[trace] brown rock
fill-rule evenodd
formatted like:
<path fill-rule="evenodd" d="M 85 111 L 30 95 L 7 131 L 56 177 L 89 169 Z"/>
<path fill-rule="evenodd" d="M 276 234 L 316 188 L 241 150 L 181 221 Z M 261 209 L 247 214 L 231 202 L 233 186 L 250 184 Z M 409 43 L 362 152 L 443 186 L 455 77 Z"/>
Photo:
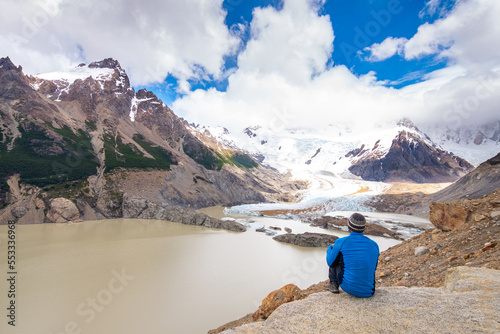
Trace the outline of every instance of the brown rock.
<path fill-rule="evenodd" d="M 488 244 L 487 242 L 481 250 L 483 251 L 486 251 L 496 246 L 497 244 L 497 242 L 488 242 Z"/>
<path fill-rule="evenodd" d="M 400 281 L 394 284 L 394 286 L 402 286 L 402 287 L 406 286 L 406 282 L 404 280 L 400 280 Z"/>
<path fill-rule="evenodd" d="M 456 256 L 451 256 L 447 259 L 449 263 L 450 262 L 451 262 L 458 259 L 458 257 Z"/>
<path fill-rule="evenodd" d="M 379 273 L 379 277 L 386 277 L 392 275 L 392 272 L 390 271 L 383 271 Z"/>
<path fill-rule="evenodd" d="M 462 225 L 466 222 L 469 212 L 469 211 L 462 207 L 458 205 L 451 203 L 445 203 L 435 202 L 430 205 L 430 215 L 429 220 L 439 229 L 443 231 L 449 231 L 453 230 Z"/>
<path fill-rule="evenodd" d="M 471 257 L 474 253 L 472 252 L 473 253 L 464 254 L 463 257 L 465 259 L 467 259 Z"/>
<path fill-rule="evenodd" d="M 259 319 L 260 315 L 260 306 L 252 315 L 252 317 L 253 321 L 257 321 Z"/>
<path fill-rule="evenodd" d="M 481 214 L 477 214 L 474 216 L 474 220 L 477 222 L 479 222 L 485 219 L 486 218 L 488 218 L 485 215 Z"/>
<path fill-rule="evenodd" d="M 302 297 L 302 290 L 293 284 L 288 284 L 280 289 L 272 292 L 262 301 L 262 304 L 259 308 L 259 316 L 263 319 L 267 319 L 272 313 L 275 310 L 282 304 L 301 299 Z"/>

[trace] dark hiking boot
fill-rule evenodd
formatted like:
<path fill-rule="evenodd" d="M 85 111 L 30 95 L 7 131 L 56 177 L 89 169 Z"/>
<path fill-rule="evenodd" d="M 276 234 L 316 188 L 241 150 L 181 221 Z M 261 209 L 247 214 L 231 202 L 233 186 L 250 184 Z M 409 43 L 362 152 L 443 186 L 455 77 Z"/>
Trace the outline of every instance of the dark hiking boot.
<path fill-rule="evenodd" d="M 336 294 L 340 293 L 339 292 L 339 287 L 332 284 L 327 284 L 324 286 L 325 290 L 326 290 Z"/>

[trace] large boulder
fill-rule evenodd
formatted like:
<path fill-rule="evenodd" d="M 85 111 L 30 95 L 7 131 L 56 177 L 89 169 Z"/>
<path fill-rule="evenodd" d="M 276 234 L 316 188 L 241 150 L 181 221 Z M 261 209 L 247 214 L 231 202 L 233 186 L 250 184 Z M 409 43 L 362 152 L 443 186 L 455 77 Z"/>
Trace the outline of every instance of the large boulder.
<path fill-rule="evenodd" d="M 28 211 L 29 210 L 25 207 L 23 206 L 18 206 L 11 209 L 11 214 L 16 218 L 20 218 L 24 216 L 25 216 Z"/>
<path fill-rule="evenodd" d="M 75 204 L 71 201 L 65 198 L 56 198 L 50 201 L 50 209 L 46 216 L 47 221 L 54 223 L 63 223 L 71 221 L 75 221 L 80 220 L 80 213 L 78 209 Z"/>
<path fill-rule="evenodd" d="M 281 288 L 270 293 L 262 302 L 262 304 L 259 308 L 254 314 L 254 320 L 260 319 L 267 319 L 277 308 L 283 304 L 293 301 L 302 299 L 302 290 L 293 284 L 289 284 Z"/>
<path fill-rule="evenodd" d="M 335 242 L 339 237 L 330 234 L 314 233 L 307 232 L 302 234 L 294 234 L 290 233 L 278 235 L 272 238 L 275 240 L 281 242 L 288 243 L 303 247 L 327 247 Z"/>
<path fill-rule="evenodd" d="M 450 231 L 455 229 L 465 224 L 469 215 L 469 210 L 462 206 L 455 203 L 445 203 L 435 202 L 430 205 L 430 215 L 429 219 L 434 226 L 443 231 Z"/>

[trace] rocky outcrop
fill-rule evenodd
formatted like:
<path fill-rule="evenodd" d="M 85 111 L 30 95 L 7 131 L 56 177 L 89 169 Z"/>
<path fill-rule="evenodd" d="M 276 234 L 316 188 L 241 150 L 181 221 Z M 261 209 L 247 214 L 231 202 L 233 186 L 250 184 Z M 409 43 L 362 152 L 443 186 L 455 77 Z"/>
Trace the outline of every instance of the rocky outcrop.
<path fill-rule="evenodd" d="M 406 286 L 441 286 L 444 282 L 445 273 L 447 269 L 456 266 L 468 266 L 500 269 L 500 248 L 498 244 L 500 232 L 500 215 L 495 214 L 500 208 L 500 190 L 487 196 L 474 200 L 464 200 L 447 203 L 441 203 L 432 207 L 437 208 L 437 213 L 431 212 L 431 216 L 435 215 L 442 219 L 437 228 L 431 229 L 386 250 L 379 258 L 377 269 L 378 285 L 391 286 L 403 281 Z M 382 272 L 392 272 L 392 276 L 380 276 Z"/>
<path fill-rule="evenodd" d="M 481 164 L 475 169 L 446 188 L 431 195 L 427 196 L 421 200 L 413 211 L 417 215 L 424 216 L 429 214 L 429 205 L 434 202 L 449 202 L 464 199 L 478 199 L 500 188 L 500 153 Z"/>
<path fill-rule="evenodd" d="M 330 234 L 314 233 L 307 232 L 302 234 L 296 234 L 288 233 L 275 236 L 273 239 L 280 242 L 288 243 L 299 246 L 304 247 L 327 247 L 335 242 L 339 237 Z"/>
<path fill-rule="evenodd" d="M 266 319 L 280 306 L 286 303 L 302 299 L 302 290 L 293 284 L 289 284 L 281 288 L 272 292 L 263 300 L 261 305 L 252 316 L 254 321 L 261 319 Z"/>
<path fill-rule="evenodd" d="M 65 223 L 71 221 L 78 221 L 80 218 L 80 213 L 78 209 L 75 204 L 71 201 L 65 198 L 56 198 L 50 201 L 50 210 L 47 214 L 46 219 L 48 222 L 57 223 Z"/>
<path fill-rule="evenodd" d="M 450 231 L 466 223 L 469 213 L 467 209 L 462 206 L 457 205 L 452 203 L 440 203 L 436 202 L 431 204 L 430 209 L 430 221 L 438 228 L 443 231 Z"/>
<path fill-rule="evenodd" d="M 177 206 L 163 205 L 138 197 L 130 197 L 125 195 L 123 199 L 123 205 L 122 210 L 124 219 L 125 218 L 154 219 L 171 221 L 189 225 L 197 225 L 211 228 L 224 229 L 236 232 L 245 232 L 246 228 L 242 225 L 233 221 L 224 221 L 216 219 L 204 214 L 195 212 L 195 211 Z"/>
<path fill-rule="evenodd" d="M 403 130 L 394 138 L 390 147 L 387 151 L 381 151 L 377 143 L 373 149 L 367 149 L 361 148 L 352 152 L 348 153 L 347 157 L 352 157 L 354 161 L 349 170 L 353 174 L 361 177 L 365 180 L 376 181 L 410 181 L 419 183 L 434 182 L 449 182 L 454 181 L 468 173 L 474 167 L 463 159 L 453 155 L 434 146 L 429 140 L 418 135 L 418 132 L 414 132 L 407 130 Z"/>
<path fill-rule="evenodd" d="M 459 200 L 448 203 L 435 202 L 430 205 L 430 221 L 439 229 L 443 231 L 451 231 L 469 222 L 472 223 L 476 223 L 490 218 L 494 218 L 495 214 L 500 208 L 500 190 L 478 199 L 471 199 Z"/>
<path fill-rule="evenodd" d="M 379 332 L 402 333 L 433 333 L 437 330 L 449 333 L 496 333 L 500 331 L 498 320 L 500 316 L 500 271 L 480 268 L 456 267 L 448 271 L 445 285 L 441 288 L 416 288 L 396 287 L 378 288 L 372 298 L 357 298 L 342 292 L 338 295 L 327 292 L 312 294 L 306 299 L 282 305 L 271 314 L 267 320 L 223 331 L 227 334 L 274 333 L 370 333 Z"/>

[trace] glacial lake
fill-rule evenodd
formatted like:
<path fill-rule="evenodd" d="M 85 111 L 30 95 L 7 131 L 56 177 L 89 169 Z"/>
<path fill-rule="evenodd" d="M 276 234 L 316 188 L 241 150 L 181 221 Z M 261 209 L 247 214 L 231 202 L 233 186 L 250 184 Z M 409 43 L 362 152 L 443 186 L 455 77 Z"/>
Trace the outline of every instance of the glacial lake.
<path fill-rule="evenodd" d="M 0 325 L 0 333 L 28 333 L 45 334 L 78 333 L 101 334 L 174 333 L 202 333 L 254 311 L 268 293 L 292 282 L 303 288 L 327 279 L 328 269 L 325 262 L 325 248 L 303 248 L 277 242 L 270 237 L 251 228 L 245 234 L 163 221 L 147 220 L 116 219 L 69 224 L 20 225 L 16 227 L 17 258 L 16 297 L 16 328 L 7 324 L 8 291 L 7 272 L 7 226 L 0 226 L 0 270 L 3 274 L 0 284 L 2 318 Z M 296 221 L 262 217 L 249 217 L 257 224 L 290 227 L 297 233 L 307 231 L 326 232 Z M 399 242 L 391 239 L 372 237 L 383 250 Z M 327 231 L 342 237 L 348 233 Z"/>

